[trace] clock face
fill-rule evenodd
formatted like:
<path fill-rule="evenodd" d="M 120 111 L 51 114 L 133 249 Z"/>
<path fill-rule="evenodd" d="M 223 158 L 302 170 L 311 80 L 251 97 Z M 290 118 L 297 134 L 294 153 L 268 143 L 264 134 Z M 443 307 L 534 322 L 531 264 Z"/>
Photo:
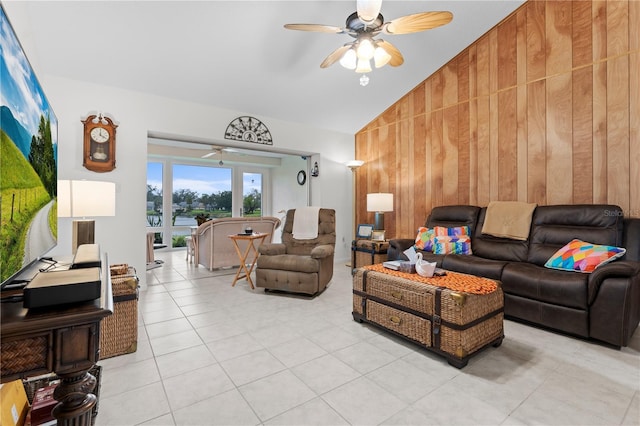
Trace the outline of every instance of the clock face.
<path fill-rule="evenodd" d="M 306 181 L 306 173 L 304 170 L 300 170 L 297 175 L 297 181 L 299 185 L 304 185 Z"/>
<path fill-rule="evenodd" d="M 90 133 L 91 139 L 98 143 L 103 143 L 109 140 L 109 134 L 107 130 L 103 128 L 99 127 L 95 127 L 97 128 L 92 129 Z"/>

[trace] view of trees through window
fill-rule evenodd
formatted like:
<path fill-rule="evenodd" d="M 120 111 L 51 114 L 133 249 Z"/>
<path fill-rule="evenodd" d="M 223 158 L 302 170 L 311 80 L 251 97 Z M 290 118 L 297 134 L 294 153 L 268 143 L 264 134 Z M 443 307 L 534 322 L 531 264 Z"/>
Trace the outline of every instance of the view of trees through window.
<path fill-rule="evenodd" d="M 180 164 L 170 164 L 172 175 L 172 185 L 170 218 L 172 231 L 172 247 L 183 247 L 185 243 L 185 238 L 190 232 L 190 227 L 195 226 L 209 219 L 232 216 L 233 195 L 232 186 L 232 168 L 200 166 Z M 147 168 L 147 227 L 160 228 L 166 227 L 163 195 L 163 163 L 149 161 Z M 258 173 L 243 173 L 243 216 L 262 216 L 262 176 Z M 157 231 L 155 242 L 162 243 L 162 233 Z"/>

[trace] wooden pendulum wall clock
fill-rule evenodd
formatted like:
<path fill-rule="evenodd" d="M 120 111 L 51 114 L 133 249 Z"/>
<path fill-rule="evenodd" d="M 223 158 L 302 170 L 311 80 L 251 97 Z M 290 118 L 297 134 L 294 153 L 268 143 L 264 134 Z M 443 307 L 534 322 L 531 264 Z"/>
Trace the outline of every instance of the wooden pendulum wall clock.
<path fill-rule="evenodd" d="M 116 125 L 111 118 L 100 114 L 98 115 L 89 115 L 86 119 L 81 121 L 84 125 L 83 140 L 84 138 L 83 152 L 83 166 L 89 170 L 96 172 L 107 172 L 112 171 L 115 167 Z"/>

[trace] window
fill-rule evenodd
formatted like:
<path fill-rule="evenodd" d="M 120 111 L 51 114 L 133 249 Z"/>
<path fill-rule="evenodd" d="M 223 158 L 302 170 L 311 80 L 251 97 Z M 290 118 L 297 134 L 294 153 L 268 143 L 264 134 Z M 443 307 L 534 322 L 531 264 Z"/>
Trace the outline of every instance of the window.
<path fill-rule="evenodd" d="M 232 169 L 228 168 L 179 164 L 174 164 L 172 168 L 172 201 L 171 205 L 172 231 L 172 247 L 185 247 L 185 237 L 190 234 L 191 228 L 198 225 L 198 220 L 203 221 L 212 218 L 232 216 Z"/>
<path fill-rule="evenodd" d="M 243 192 L 242 190 L 243 198 L 243 204 L 242 217 L 261 217 L 263 212 L 262 195 L 263 190 L 262 183 L 262 173 L 243 172 Z"/>
<path fill-rule="evenodd" d="M 154 243 L 162 243 L 162 233 L 160 232 L 162 226 L 163 186 L 163 163 L 159 162 L 148 162 L 147 167 L 147 204 L 146 213 L 147 227 L 152 228 L 159 231 L 155 234 Z"/>

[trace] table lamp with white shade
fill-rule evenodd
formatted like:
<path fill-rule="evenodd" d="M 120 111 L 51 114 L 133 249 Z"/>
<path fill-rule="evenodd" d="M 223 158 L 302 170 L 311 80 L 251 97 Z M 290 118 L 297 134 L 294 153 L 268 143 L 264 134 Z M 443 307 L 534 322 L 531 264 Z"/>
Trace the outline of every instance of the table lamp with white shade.
<path fill-rule="evenodd" d="M 58 217 L 82 218 L 73 221 L 73 230 L 72 251 L 75 255 L 78 246 L 84 244 L 93 244 L 95 240 L 95 221 L 89 218 L 103 216 L 115 216 L 115 183 L 111 182 L 79 180 L 59 180 L 57 197 L 58 201 Z"/>
<path fill-rule="evenodd" d="M 393 193 L 369 193 L 367 196 L 367 212 L 375 212 L 374 230 L 384 230 L 384 212 L 388 212 L 393 211 Z"/>

